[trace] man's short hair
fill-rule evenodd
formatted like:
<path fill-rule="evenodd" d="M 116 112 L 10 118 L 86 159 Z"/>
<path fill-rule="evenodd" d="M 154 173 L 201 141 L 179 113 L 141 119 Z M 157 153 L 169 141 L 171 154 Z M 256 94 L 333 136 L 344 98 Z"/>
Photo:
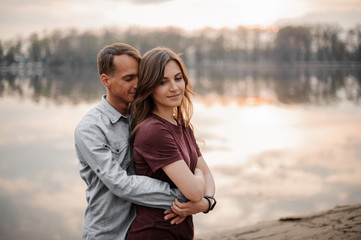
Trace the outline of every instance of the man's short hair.
<path fill-rule="evenodd" d="M 99 75 L 105 74 L 111 76 L 113 75 L 116 69 L 114 63 L 113 64 L 114 56 L 115 56 L 124 54 L 135 58 L 138 62 L 139 63 L 141 59 L 141 55 L 140 55 L 139 51 L 132 46 L 128 44 L 122 43 L 115 43 L 106 46 L 98 52 L 97 59 L 98 71 Z"/>

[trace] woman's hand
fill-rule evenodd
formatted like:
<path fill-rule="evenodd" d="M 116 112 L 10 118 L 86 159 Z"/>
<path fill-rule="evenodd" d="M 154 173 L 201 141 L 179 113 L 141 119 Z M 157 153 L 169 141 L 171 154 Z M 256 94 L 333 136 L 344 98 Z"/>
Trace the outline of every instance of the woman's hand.
<path fill-rule="evenodd" d="M 187 216 L 180 216 L 175 213 L 171 210 L 167 210 L 163 213 L 165 214 L 164 219 L 166 220 L 173 219 L 170 222 L 171 225 L 176 224 L 178 224 L 184 221 Z"/>
<path fill-rule="evenodd" d="M 190 202 L 183 203 L 179 202 L 177 198 L 173 203 L 172 208 L 172 210 L 173 212 L 181 216 L 187 216 L 207 211 L 209 204 L 207 200 L 203 198 L 199 201 L 195 202 L 188 201 Z"/>

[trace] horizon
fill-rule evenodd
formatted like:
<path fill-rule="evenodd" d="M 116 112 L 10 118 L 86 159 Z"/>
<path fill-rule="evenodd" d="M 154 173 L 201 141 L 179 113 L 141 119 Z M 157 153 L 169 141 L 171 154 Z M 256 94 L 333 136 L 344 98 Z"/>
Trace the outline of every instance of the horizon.
<path fill-rule="evenodd" d="M 0 29 L 1 33 L 0 40 L 4 41 L 27 37 L 34 33 L 39 35 L 57 30 L 74 29 L 81 31 L 96 31 L 100 29 L 116 27 L 120 29 L 126 29 L 133 26 L 144 28 L 161 28 L 174 27 L 189 31 L 200 30 L 206 28 L 211 28 L 215 29 L 244 27 L 251 28 L 276 28 L 287 25 L 322 24 L 337 24 L 346 29 L 351 28 L 361 23 L 361 1 L 355 0 L 335 0 L 331 2 L 324 0 L 292 0 L 288 1 L 280 0 L 275 0 L 271 2 L 264 0 L 256 0 L 249 2 L 226 0 L 220 3 L 214 0 L 186 0 L 182 1 L 172 0 L 108 0 L 102 1 L 92 0 L 85 2 L 81 0 L 70 1 L 48 0 L 20 0 L 16 2 L 9 0 L 3 0 L 0 4 Z"/>

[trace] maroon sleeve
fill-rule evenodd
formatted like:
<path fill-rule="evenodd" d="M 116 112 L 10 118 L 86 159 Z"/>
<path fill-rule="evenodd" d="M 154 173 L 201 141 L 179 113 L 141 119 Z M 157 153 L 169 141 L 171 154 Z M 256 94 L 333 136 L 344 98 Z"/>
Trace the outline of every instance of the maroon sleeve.
<path fill-rule="evenodd" d="M 173 136 L 169 130 L 164 126 L 162 122 L 156 121 L 150 121 L 144 123 L 138 130 L 134 142 L 134 151 L 142 157 L 149 166 L 153 173 L 159 169 L 173 162 L 183 159 Z"/>
<path fill-rule="evenodd" d="M 190 127 L 188 127 L 188 133 L 191 137 L 192 142 L 194 145 L 196 149 L 197 155 L 199 157 L 203 156 L 202 155 L 198 145 L 195 138 L 194 133 Z"/>

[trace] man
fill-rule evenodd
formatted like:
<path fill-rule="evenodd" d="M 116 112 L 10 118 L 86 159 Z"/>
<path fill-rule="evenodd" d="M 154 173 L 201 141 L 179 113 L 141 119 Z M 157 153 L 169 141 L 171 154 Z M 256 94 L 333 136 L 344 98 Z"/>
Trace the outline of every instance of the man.
<path fill-rule="evenodd" d="M 128 164 L 130 159 L 131 149 L 128 142 L 131 122 L 130 103 L 134 101 L 138 79 L 138 65 L 141 59 L 141 55 L 136 49 L 129 45 L 121 43 L 117 43 L 104 47 L 97 55 L 98 70 L 101 81 L 106 88 L 107 94 L 102 97 L 101 103 L 92 109 L 84 116 L 75 129 L 75 146 L 79 162 L 80 175 L 87 185 L 86 196 L 88 204 L 85 215 L 83 239 L 124 239 L 129 228 L 135 216 L 135 208 L 132 203 L 158 208 L 169 209 L 176 198 L 185 200 L 179 190 L 170 188 L 169 184 L 147 177 L 134 175 L 134 166 Z M 177 222 L 182 221 L 182 217 L 202 211 L 206 211 L 208 206 L 207 200 L 203 199 L 200 203 L 183 205 L 176 201 L 173 205 L 175 212 L 182 212 L 184 216 L 179 217 L 174 213 L 168 210 L 165 219 L 178 218 Z"/>

